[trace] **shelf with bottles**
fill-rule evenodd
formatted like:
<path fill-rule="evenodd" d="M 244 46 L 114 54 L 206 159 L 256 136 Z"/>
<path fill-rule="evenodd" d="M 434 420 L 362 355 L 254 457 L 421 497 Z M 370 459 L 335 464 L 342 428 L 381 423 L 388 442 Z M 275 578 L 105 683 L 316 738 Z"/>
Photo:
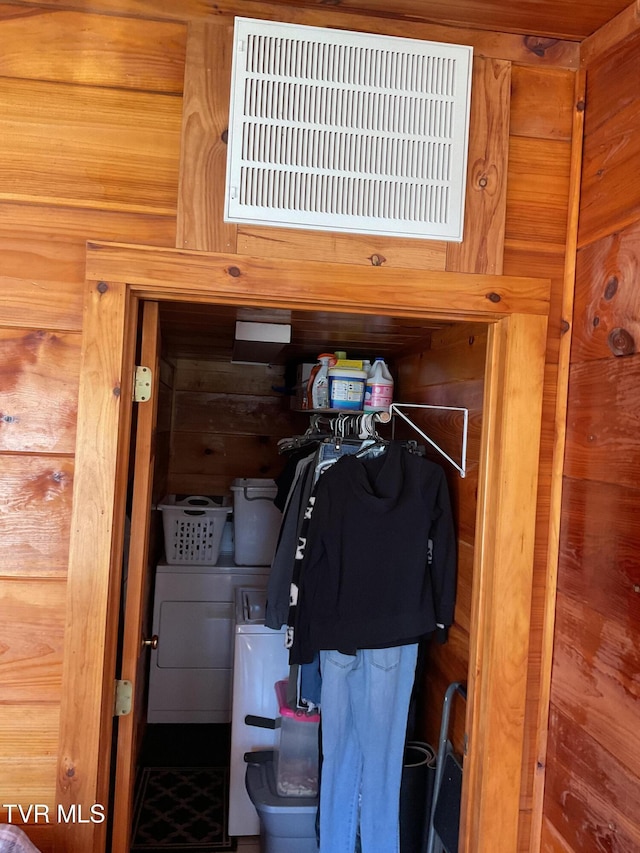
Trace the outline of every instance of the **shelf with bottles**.
<path fill-rule="evenodd" d="M 393 398 L 394 381 L 384 359 L 380 357 L 375 358 L 373 363 L 368 359 L 346 359 L 346 353 L 325 353 L 319 354 L 317 363 L 313 366 L 306 381 L 301 390 L 301 401 L 303 405 L 306 399 L 307 408 L 314 410 L 342 410 L 367 412 L 388 410 Z"/>

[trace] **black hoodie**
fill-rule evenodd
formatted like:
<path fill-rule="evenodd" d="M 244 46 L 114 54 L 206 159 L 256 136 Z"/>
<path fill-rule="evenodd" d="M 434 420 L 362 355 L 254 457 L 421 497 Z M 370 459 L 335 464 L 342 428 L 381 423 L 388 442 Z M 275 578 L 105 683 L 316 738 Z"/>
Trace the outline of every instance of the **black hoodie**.
<path fill-rule="evenodd" d="M 447 627 L 453 622 L 456 576 L 455 534 L 446 480 L 441 466 L 409 452 L 399 442 L 392 442 L 384 454 L 372 458 L 344 455 L 319 478 L 301 571 L 291 663 L 307 663 L 320 649 L 335 649 L 352 654 L 359 648 L 378 648 L 414 642 L 440 625 Z"/>

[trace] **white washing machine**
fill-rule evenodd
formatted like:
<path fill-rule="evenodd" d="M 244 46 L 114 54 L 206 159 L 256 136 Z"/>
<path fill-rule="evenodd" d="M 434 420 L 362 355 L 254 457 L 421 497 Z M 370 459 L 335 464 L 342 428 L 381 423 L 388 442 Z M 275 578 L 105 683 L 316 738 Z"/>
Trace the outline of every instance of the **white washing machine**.
<path fill-rule="evenodd" d="M 247 766 L 243 756 L 247 752 L 274 748 L 277 731 L 247 724 L 244 719 L 251 715 L 275 720 L 279 712 L 274 683 L 289 676 L 288 651 L 285 647 L 285 628 L 278 631 L 266 627 L 264 623 L 266 591 L 260 588 L 240 587 L 236 591 L 236 612 L 233 671 L 231 737 L 229 809 L 228 818 L 228 832 L 230 836 L 258 835 L 260 831 L 258 814 L 246 790 L 245 778 Z"/>

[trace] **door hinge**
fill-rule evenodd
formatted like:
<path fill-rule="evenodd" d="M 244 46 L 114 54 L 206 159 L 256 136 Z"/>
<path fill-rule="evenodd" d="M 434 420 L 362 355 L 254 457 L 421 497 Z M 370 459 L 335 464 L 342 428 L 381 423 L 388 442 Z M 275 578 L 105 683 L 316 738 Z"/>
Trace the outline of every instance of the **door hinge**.
<path fill-rule="evenodd" d="M 124 716 L 130 714 L 132 706 L 133 686 L 131 681 L 123 680 L 115 680 L 115 686 L 114 709 L 114 716 Z"/>
<path fill-rule="evenodd" d="M 152 371 L 147 366 L 136 366 L 134 378 L 133 402 L 146 402 L 150 400 L 152 391 Z"/>

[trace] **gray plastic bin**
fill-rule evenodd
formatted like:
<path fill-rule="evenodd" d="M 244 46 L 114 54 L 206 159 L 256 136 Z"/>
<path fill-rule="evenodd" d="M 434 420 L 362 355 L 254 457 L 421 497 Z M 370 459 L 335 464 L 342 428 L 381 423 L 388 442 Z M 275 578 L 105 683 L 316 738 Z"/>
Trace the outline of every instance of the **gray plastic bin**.
<path fill-rule="evenodd" d="M 318 849 L 315 827 L 318 804 L 318 798 L 292 797 L 277 796 L 273 763 L 273 750 L 245 754 L 245 759 L 248 763 L 246 775 L 246 787 L 250 798 L 258 813 L 260 822 L 262 843 L 262 853 L 317 853 Z"/>

